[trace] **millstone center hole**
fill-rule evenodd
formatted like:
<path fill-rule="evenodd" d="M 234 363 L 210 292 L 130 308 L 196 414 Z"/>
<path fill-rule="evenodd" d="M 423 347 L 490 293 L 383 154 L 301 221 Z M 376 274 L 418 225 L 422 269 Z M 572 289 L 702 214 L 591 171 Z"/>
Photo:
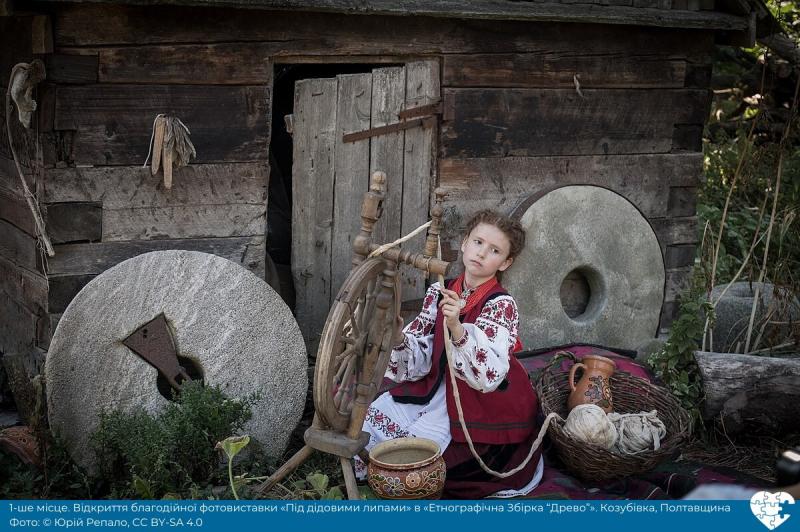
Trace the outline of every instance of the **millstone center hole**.
<path fill-rule="evenodd" d="M 563 309 L 568 316 L 573 319 L 577 318 L 585 314 L 591 300 L 592 294 L 589 277 L 590 272 L 582 268 L 578 268 L 569 272 L 562 282 L 560 289 L 560 298 Z"/>
<path fill-rule="evenodd" d="M 178 362 L 184 369 L 193 381 L 204 381 L 204 374 L 202 368 L 199 363 L 192 359 L 178 355 Z M 173 389 L 166 378 L 159 372 L 157 379 L 157 388 L 161 396 L 171 401 L 174 400 Z M 178 376 L 176 380 L 178 384 L 182 384 L 183 380 L 182 376 Z"/>

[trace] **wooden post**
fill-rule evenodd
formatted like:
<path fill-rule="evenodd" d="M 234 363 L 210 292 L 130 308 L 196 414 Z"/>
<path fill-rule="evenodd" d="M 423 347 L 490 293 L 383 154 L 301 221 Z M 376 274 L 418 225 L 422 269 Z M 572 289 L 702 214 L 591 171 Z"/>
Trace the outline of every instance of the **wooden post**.
<path fill-rule="evenodd" d="M 358 235 L 354 238 L 353 243 L 354 256 L 352 262 L 354 268 L 363 262 L 371 251 L 370 246 L 372 242 L 372 232 L 375 225 L 382 213 L 382 204 L 384 197 L 386 178 L 386 173 L 379 171 L 372 174 L 369 190 L 364 194 L 361 211 L 361 216 L 362 224 Z"/>
<path fill-rule="evenodd" d="M 269 490 L 291 473 L 313 454 L 314 449 L 307 445 L 305 445 L 272 475 L 254 490 L 260 494 Z"/>
<path fill-rule="evenodd" d="M 442 218 L 444 210 L 442 206 L 446 193 L 445 189 L 439 187 L 434 190 L 435 199 L 434 203 L 431 207 L 430 212 L 432 223 L 428 230 L 424 252 L 425 255 L 436 258 L 439 239 L 441 234 L 442 224 Z"/>
<path fill-rule="evenodd" d="M 355 476 L 353 471 L 353 467 L 349 459 L 340 456 L 340 461 L 344 477 L 347 494 L 349 500 L 360 500 L 360 494 L 358 490 Z"/>

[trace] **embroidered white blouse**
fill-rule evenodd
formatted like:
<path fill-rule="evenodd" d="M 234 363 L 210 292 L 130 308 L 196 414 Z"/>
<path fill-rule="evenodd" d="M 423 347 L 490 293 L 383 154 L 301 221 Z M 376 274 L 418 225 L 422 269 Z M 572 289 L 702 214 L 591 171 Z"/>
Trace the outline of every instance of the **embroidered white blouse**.
<path fill-rule="evenodd" d="M 486 303 L 474 324 L 463 324 L 465 333 L 461 339 L 454 339 L 453 357 L 457 376 L 474 389 L 486 393 L 496 390 L 509 371 L 509 361 L 517 340 L 519 319 L 515 301 L 509 295 L 501 295 Z M 433 344 L 433 328 L 438 313 L 439 283 L 435 283 L 427 291 L 420 314 L 404 328 L 404 342 L 395 347 L 391 355 L 386 377 L 396 382 L 415 381 L 424 378 L 431 369 Z"/>

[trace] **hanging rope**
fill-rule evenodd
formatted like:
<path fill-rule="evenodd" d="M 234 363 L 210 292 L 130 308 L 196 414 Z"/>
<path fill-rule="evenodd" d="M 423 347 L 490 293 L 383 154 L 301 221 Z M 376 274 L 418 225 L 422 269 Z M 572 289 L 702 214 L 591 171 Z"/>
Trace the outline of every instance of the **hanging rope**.
<path fill-rule="evenodd" d="M 26 128 L 29 128 L 31 114 L 36 108 L 36 102 L 29 97 L 35 85 L 45 77 L 44 66 L 40 60 L 34 60 L 30 64 L 22 63 L 16 64 L 12 69 L 6 95 L 6 126 L 8 141 L 14 162 L 22 185 L 24 197 L 33 216 L 38 237 L 48 256 L 54 257 L 55 253 L 46 231 L 45 223 L 41 214 L 37 199 L 28 186 L 14 145 L 11 127 L 12 114 L 12 96 L 17 105 L 20 120 Z"/>

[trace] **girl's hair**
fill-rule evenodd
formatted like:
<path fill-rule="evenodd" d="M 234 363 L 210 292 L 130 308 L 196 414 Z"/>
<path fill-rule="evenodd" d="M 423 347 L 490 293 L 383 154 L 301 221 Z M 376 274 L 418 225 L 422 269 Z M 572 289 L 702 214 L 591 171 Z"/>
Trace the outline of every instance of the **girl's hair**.
<path fill-rule="evenodd" d="M 522 250 L 525 244 L 526 234 L 519 221 L 491 210 L 485 209 L 476 213 L 467 223 L 464 237 L 467 238 L 474 228 L 483 223 L 494 226 L 501 230 L 510 241 L 510 250 L 508 258 L 515 258 Z"/>

